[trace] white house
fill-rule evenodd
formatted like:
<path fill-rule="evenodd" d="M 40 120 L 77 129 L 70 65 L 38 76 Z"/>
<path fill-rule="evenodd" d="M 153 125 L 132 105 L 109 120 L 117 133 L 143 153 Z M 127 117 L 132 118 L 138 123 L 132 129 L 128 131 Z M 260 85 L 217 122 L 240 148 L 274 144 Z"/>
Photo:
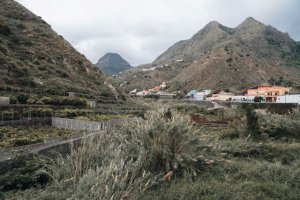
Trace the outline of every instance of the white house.
<path fill-rule="evenodd" d="M 130 91 L 130 94 L 136 94 L 138 92 L 137 89 L 133 89 L 135 90 Z"/>
<path fill-rule="evenodd" d="M 279 103 L 295 103 L 300 104 L 300 94 L 294 94 L 296 95 L 291 95 L 277 96 L 276 102 Z"/>
<path fill-rule="evenodd" d="M 149 91 L 145 90 L 142 91 L 138 92 L 135 94 L 135 95 L 139 97 L 143 97 L 148 94 L 149 94 Z"/>
<path fill-rule="evenodd" d="M 211 94 L 211 90 L 204 90 L 200 92 L 199 92 L 195 90 L 191 90 L 187 95 L 188 98 L 192 100 L 199 101 L 205 100 L 207 95 Z"/>
<path fill-rule="evenodd" d="M 96 101 L 87 101 L 87 106 L 93 109 L 97 108 L 96 107 Z"/>
<path fill-rule="evenodd" d="M 0 99 L 0 103 L 1 107 L 3 105 L 9 105 L 10 103 L 10 97 L 2 97 L 1 95 Z"/>
<path fill-rule="evenodd" d="M 202 101 L 205 100 L 206 97 L 205 92 L 197 92 L 194 96 L 194 100 L 198 101 Z"/>
<path fill-rule="evenodd" d="M 168 85 L 164 82 L 160 85 L 160 89 L 165 89 L 167 86 Z"/>
<path fill-rule="evenodd" d="M 207 89 L 202 91 L 205 93 L 203 94 L 207 95 L 211 94 L 212 91 Z"/>

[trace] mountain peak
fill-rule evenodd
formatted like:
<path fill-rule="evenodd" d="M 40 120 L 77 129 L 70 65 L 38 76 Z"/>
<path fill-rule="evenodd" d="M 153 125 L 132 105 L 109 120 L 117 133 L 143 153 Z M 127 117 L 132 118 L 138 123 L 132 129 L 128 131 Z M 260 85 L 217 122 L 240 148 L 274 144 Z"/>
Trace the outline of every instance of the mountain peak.
<path fill-rule="evenodd" d="M 265 26 L 264 24 L 258 21 L 252 17 L 249 17 L 245 19 L 237 28 L 242 27 L 250 27 L 252 28 L 254 26 L 263 26 L 261 25 Z"/>
<path fill-rule="evenodd" d="M 205 27 L 218 27 L 220 23 L 216 21 L 212 21 L 208 23 Z"/>
<path fill-rule="evenodd" d="M 124 71 L 132 67 L 131 66 L 131 65 L 117 53 L 113 53 L 109 52 L 110 53 L 106 53 L 103 57 L 99 59 L 96 65 L 98 67 L 102 70 L 103 70 L 105 74 L 110 75 L 116 74 L 120 72 Z"/>
<path fill-rule="evenodd" d="M 236 27 L 235 32 L 251 38 L 254 35 L 261 35 L 265 30 L 267 26 L 264 24 L 258 21 L 251 17 L 249 17 L 245 19 L 240 25 Z"/>
<path fill-rule="evenodd" d="M 243 21 L 246 22 L 259 22 L 257 20 L 252 17 L 248 17 Z"/>
<path fill-rule="evenodd" d="M 115 56 L 122 57 L 117 53 L 109 52 L 104 55 L 105 56 Z"/>
<path fill-rule="evenodd" d="M 232 29 L 223 25 L 216 21 L 212 21 L 208 23 L 203 29 L 205 31 L 214 31 L 219 30 L 229 33 L 231 33 Z"/>

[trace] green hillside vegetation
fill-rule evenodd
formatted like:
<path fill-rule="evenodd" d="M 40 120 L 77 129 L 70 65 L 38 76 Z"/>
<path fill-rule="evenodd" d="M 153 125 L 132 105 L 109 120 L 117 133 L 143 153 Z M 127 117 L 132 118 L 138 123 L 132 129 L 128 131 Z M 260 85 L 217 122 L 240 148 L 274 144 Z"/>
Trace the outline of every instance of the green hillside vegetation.
<path fill-rule="evenodd" d="M 118 95 L 113 93 L 107 82 L 105 76 L 89 61 L 81 54 L 76 51 L 64 38 L 53 31 L 50 25 L 39 17 L 35 15 L 18 3 L 12 0 L 1 0 L 0 15 L 0 87 L 8 86 L 13 87 L 17 90 L 25 88 L 38 89 L 46 92 L 53 91 L 60 92 L 71 91 L 83 93 L 101 94 L 102 93 L 110 94 L 111 97 Z"/>

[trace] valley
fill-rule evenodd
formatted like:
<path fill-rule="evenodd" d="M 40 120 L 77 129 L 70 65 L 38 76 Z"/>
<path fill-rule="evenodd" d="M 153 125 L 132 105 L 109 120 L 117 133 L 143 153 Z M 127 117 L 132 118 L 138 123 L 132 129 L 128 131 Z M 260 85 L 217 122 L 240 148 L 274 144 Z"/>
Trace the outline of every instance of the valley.
<path fill-rule="evenodd" d="M 150 32 L 156 26 L 152 25 L 143 31 L 134 31 L 131 26 L 123 36 L 127 39 L 133 52 L 126 52 L 120 48 L 120 53 L 105 53 L 101 48 L 92 55 L 104 55 L 94 64 L 78 50 L 95 49 L 97 26 L 93 24 L 93 29 L 87 28 L 92 21 L 85 21 L 88 43 L 74 42 L 76 49 L 44 20 L 15 0 L 0 0 L 0 200 L 27 199 L 33 200 L 64 199 L 76 200 L 113 199 L 237 199 L 281 199 L 294 200 L 300 197 L 300 44 L 286 34 L 249 16 L 235 28 L 229 28 L 215 21 L 210 22 L 189 39 L 178 41 L 149 64 L 134 66 L 120 56 L 138 52 L 143 57 L 142 48 L 154 46 Z M 103 42 L 105 52 L 115 52 L 119 40 L 115 39 L 122 29 L 123 17 L 117 17 L 119 23 L 106 25 L 118 27 L 111 32 L 105 29 L 101 38 L 110 38 L 114 43 L 109 51 L 105 49 L 108 44 Z M 137 34 L 143 32 L 149 42 L 138 47 L 130 33 Z M 65 9 L 66 20 L 70 20 L 70 14 L 79 1 Z M 78 25 L 89 11 L 80 8 Z M 69 30 L 76 32 L 76 38 L 83 37 L 79 29 Z M 143 21 L 133 13 L 135 22 Z M 122 8 L 119 16 L 128 12 Z M 103 9 L 98 10 L 102 12 L 109 13 Z"/>

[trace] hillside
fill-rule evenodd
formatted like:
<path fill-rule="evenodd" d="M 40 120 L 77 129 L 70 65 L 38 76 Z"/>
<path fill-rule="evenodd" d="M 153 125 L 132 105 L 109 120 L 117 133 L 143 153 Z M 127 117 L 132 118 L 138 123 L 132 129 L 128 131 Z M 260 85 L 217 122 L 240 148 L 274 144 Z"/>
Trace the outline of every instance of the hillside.
<path fill-rule="evenodd" d="M 177 42 L 155 60 L 151 65 L 155 70 L 146 71 L 140 70 L 131 71 L 119 77 L 120 83 L 128 83 L 123 87 L 128 90 L 135 88 L 141 89 L 146 85 L 151 87 L 164 81 L 169 82 L 171 89 L 176 90 L 202 89 L 206 88 L 217 89 L 229 89 L 236 91 L 272 80 L 276 80 L 283 79 L 284 84 L 290 85 L 299 84 L 300 78 L 300 47 L 287 33 L 283 33 L 272 27 L 268 26 L 250 17 L 235 28 L 229 28 L 216 22 L 210 22 L 190 39 Z"/>
<path fill-rule="evenodd" d="M 110 75 L 119 74 L 117 73 L 122 72 L 131 68 L 131 65 L 118 54 L 116 53 L 106 53 L 103 57 L 98 60 L 98 61 L 95 65 L 101 69 L 105 74 Z"/>
<path fill-rule="evenodd" d="M 0 0 L 0 71 L 0 86 L 12 87 L 16 89 L 21 88 L 35 88 L 46 92 L 67 91 L 72 91 L 85 93 L 104 94 L 108 96 L 114 95 L 106 82 L 105 75 L 100 71 L 84 56 L 76 51 L 64 38 L 53 31 L 50 25 L 18 3 L 12 0 Z"/>

